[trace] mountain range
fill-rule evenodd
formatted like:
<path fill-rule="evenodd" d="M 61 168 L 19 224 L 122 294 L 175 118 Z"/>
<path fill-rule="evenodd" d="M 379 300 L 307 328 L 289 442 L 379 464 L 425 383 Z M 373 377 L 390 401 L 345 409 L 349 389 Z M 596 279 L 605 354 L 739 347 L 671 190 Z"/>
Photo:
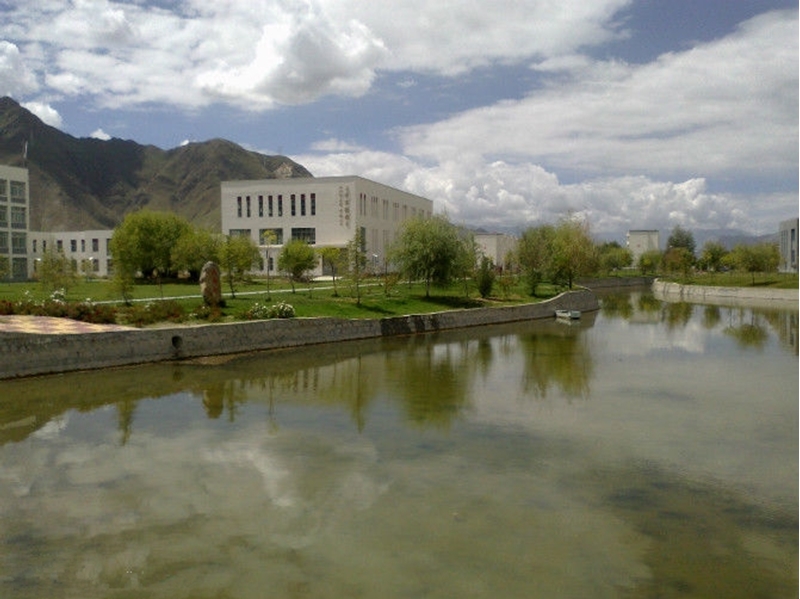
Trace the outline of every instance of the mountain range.
<path fill-rule="evenodd" d="M 219 204 L 221 180 L 303 177 L 313 176 L 306 168 L 284 156 L 269 156 L 247 150 L 230 141 L 220 139 L 188 144 L 169 150 L 120 139 L 76 138 L 46 124 L 11 98 L 4 97 L 0 99 L 0 163 L 29 168 L 30 202 L 29 230 L 50 231 L 112 229 L 129 213 L 141 208 L 175 212 L 194 224 L 219 230 L 221 223 Z"/>

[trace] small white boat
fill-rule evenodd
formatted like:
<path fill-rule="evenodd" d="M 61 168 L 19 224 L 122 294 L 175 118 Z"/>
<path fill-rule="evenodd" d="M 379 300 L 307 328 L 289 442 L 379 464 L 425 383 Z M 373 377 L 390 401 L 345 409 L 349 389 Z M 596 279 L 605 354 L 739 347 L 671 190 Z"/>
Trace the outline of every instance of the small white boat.
<path fill-rule="evenodd" d="M 577 310 L 555 310 L 555 314 L 556 318 L 572 320 L 580 319 L 581 315 L 581 312 Z"/>

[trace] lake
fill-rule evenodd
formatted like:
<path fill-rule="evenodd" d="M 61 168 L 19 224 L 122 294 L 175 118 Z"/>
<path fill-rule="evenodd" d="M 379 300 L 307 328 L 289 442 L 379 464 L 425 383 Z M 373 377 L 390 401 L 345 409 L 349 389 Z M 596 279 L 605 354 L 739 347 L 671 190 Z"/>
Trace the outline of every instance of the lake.
<path fill-rule="evenodd" d="M 602 310 L 572 322 L 540 321 L 408 337 L 0 382 L 0 598 L 374 598 L 796 597 L 798 580 L 798 313 L 660 302 L 645 292 L 602 295 Z"/>

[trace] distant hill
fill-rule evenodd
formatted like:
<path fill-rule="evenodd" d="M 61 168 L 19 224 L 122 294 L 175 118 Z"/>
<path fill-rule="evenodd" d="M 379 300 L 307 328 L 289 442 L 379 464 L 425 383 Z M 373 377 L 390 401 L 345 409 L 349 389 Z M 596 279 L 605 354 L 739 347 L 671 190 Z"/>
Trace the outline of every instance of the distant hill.
<path fill-rule="evenodd" d="M 150 145 L 144 146 L 130 140 L 112 139 L 107 141 L 90 138 L 76 138 L 46 124 L 11 98 L 0 98 L 0 163 L 15 166 L 25 166 L 29 169 L 31 206 L 30 229 L 48 231 L 102 229 L 112 229 L 129 213 L 140 208 L 174 211 L 196 225 L 219 229 L 221 217 L 219 208 L 220 182 L 225 180 L 302 177 L 312 176 L 308 170 L 285 156 L 268 156 L 247 150 L 229 141 L 217 139 L 166 150 Z M 27 161 L 23 157 L 23 150 L 27 141 Z"/>

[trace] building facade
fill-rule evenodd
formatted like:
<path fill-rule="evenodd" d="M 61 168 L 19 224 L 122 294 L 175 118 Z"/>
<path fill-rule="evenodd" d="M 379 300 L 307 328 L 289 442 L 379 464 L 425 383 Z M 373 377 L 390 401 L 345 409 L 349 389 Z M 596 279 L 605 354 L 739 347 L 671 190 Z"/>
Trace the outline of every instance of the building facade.
<path fill-rule="evenodd" d="M 779 227 L 779 243 L 780 257 L 779 272 L 798 272 L 798 223 L 800 219 L 795 218 L 780 222 Z"/>
<path fill-rule="evenodd" d="M 326 247 L 345 248 L 360 228 L 369 262 L 375 268 L 385 268 L 387 252 L 404 221 L 415 217 L 430 218 L 433 210 L 433 201 L 357 176 L 226 181 L 221 183 L 221 211 L 222 233 L 228 235 L 247 235 L 260 247 L 264 256 L 269 247 L 269 259 L 265 260 L 264 269 L 275 273 L 281 247 L 290 240 L 300 239 L 317 248 Z"/>
<path fill-rule="evenodd" d="M 31 262 L 30 277 L 36 278 L 39 263 L 46 252 L 55 251 L 64 255 L 71 261 L 74 271 L 79 275 L 90 277 L 107 277 L 112 271 L 112 262 L 109 247 L 114 230 L 91 230 L 87 231 L 33 232 L 28 233 L 29 244 L 28 251 Z"/>
<path fill-rule="evenodd" d="M 649 251 L 656 250 L 660 250 L 660 232 L 657 230 L 631 230 L 627 232 L 626 241 L 627 246 L 633 257 L 633 264 L 636 265 L 643 254 Z"/>
<path fill-rule="evenodd" d="M 499 233 L 485 233 L 475 232 L 474 239 L 481 254 L 491 259 L 494 265 L 499 268 L 505 270 L 511 266 L 509 260 L 517 248 L 517 239 L 510 235 Z"/>
<path fill-rule="evenodd" d="M 28 231 L 30 212 L 29 179 L 28 169 L 24 168 L 0 165 L 0 261 L 0 279 L 15 280 L 25 280 L 29 276 Z"/>

